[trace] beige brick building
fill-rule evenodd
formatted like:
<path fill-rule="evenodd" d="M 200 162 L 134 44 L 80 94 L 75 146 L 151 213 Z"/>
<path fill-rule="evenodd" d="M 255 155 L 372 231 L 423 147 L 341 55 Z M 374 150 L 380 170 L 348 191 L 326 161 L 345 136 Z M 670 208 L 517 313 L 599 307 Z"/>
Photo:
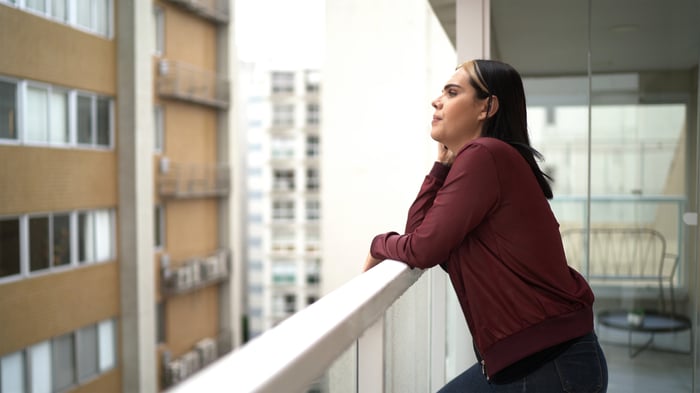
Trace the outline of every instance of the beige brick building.
<path fill-rule="evenodd" d="M 0 0 L 0 185 L 0 392 L 101 391 L 157 391 L 180 381 L 240 343 L 242 287 L 239 282 L 239 194 L 237 167 L 234 91 L 233 8 L 229 1 L 47 0 Z"/>

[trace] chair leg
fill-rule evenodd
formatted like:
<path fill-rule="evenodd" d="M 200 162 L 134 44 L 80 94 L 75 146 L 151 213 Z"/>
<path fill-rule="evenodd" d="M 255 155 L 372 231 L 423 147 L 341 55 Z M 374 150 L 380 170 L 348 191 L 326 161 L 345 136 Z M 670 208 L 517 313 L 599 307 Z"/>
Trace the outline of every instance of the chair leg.
<path fill-rule="evenodd" d="M 642 346 L 635 348 L 632 345 L 632 330 L 628 330 L 628 354 L 629 358 L 633 358 L 646 349 L 651 345 L 654 339 L 654 333 L 650 333 L 650 337 Z"/>

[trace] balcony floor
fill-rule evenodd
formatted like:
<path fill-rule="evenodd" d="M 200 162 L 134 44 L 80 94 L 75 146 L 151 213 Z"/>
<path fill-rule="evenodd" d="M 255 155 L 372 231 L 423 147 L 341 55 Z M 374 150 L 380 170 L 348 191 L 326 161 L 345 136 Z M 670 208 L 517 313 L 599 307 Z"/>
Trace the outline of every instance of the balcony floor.
<path fill-rule="evenodd" d="M 629 359 L 627 347 L 623 345 L 601 343 L 606 356 L 609 372 L 609 381 L 608 392 L 615 393 L 653 393 L 666 392 L 670 393 L 683 392 L 691 392 L 692 380 L 692 369 L 693 359 L 690 354 L 685 354 L 661 351 L 650 349 L 644 351 L 634 358 Z"/>

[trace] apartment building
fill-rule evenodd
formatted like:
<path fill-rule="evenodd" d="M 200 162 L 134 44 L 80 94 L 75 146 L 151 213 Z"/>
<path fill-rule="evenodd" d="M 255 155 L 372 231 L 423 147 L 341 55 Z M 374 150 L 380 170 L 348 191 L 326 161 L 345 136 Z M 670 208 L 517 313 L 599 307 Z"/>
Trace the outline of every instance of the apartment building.
<path fill-rule="evenodd" d="M 249 334 L 253 337 L 274 326 L 290 315 L 319 299 L 321 223 L 320 176 L 320 72 L 315 70 L 272 70 L 249 66 L 246 72 L 252 82 L 248 103 L 248 238 L 247 245 Z"/>
<path fill-rule="evenodd" d="M 0 125 L 0 313 L 0 392 L 106 391 L 160 391 L 184 379 L 239 344 L 241 295 L 237 258 L 240 208 L 237 186 L 235 110 L 231 92 L 235 76 L 231 1 L 49 0 L 0 0 Z"/>

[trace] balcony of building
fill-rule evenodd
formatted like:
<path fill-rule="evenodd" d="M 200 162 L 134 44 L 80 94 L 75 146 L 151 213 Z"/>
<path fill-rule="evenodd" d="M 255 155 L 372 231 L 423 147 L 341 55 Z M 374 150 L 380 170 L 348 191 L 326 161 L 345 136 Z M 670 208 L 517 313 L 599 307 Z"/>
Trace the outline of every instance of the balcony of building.
<path fill-rule="evenodd" d="M 159 195 L 163 198 L 174 198 L 178 199 L 187 198 L 216 197 L 223 197 L 228 195 L 230 191 L 230 170 L 227 165 L 219 164 L 205 164 L 171 163 L 167 157 L 161 158 L 157 182 Z"/>
<path fill-rule="evenodd" d="M 196 67 L 182 62 L 167 59 L 163 59 L 158 62 L 157 92 L 161 97 L 181 100 L 222 109 L 228 108 L 230 101 L 229 83 L 225 77 L 214 72 Z"/>
<path fill-rule="evenodd" d="M 218 250 L 210 254 L 197 258 L 192 258 L 176 264 L 172 262 L 167 254 L 161 255 L 160 282 L 160 287 L 161 295 L 165 297 L 174 296 L 187 293 L 226 281 L 230 273 L 230 252 L 227 250 Z M 177 264 L 177 268 L 172 266 Z"/>
<path fill-rule="evenodd" d="M 173 392 L 217 391 L 264 392 L 354 391 L 361 392 L 391 391 L 396 392 L 420 392 L 435 391 L 474 362 L 469 335 L 446 276 L 440 269 L 421 271 L 395 261 L 385 261 L 366 273 L 360 274 L 299 312 L 281 314 L 277 326 L 173 388 Z M 672 332 L 657 333 L 654 341 L 638 353 L 630 353 L 630 347 L 637 349 L 647 344 L 649 333 L 642 330 L 613 328 L 600 324 L 600 311 L 618 302 L 629 307 L 643 303 L 651 306 L 650 298 L 659 296 L 654 283 L 644 283 L 639 277 L 631 279 L 630 270 L 608 272 L 606 277 L 595 270 L 593 251 L 588 258 L 593 274 L 589 279 L 596 293 L 596 330 L 608 360 L 610 392 L 695 392 L 692 329 Z M 612 201 L 608 198 L 594 198 L 590 205 L 622 203 L 626 206 L 653 205 L 664 212 L 677 211 L 673 215 L 664 214 L 665 230 L 657 228 L 666 241 L 663 253 L 684 252 L 677 241 L 683 234 L 674 234 L 672 228 L 682 231 L 682 200 L 677 198 L 640 197 L 633 201 Z M 687 286 L 675 290 L 676 311 L 689 316 L 691 308 L 687 296 Z M 562 205 L 577 205 L 573 211 L 580 212 L 588 204 L 576 197 L 553 201 L 554 209 L 562 210 Z M 292 299 L 280 297 L 279 312 L 291 311 Z M 627 235 L 613 238 L 618 250 L 628 249 Z M 661 252 L 644 242 L 641 247 L 647 255 Z M 680 284 L 689 278 L 673 276 L 670 281 Z M 567 253 L 573 255 L 572 245 L 565 242 Z M 633 268 L 640 275 L 646 267 Z M 600 228 L 591 228 L 591 233 Z"/>
<path fill-rule="evenodd" d="M 168 0 L 172 3 L 176 4 L 189 11 L 199 16 L 220 24 L 227 24 L 230 19 L 229 2 L 224 0 Z"/>

